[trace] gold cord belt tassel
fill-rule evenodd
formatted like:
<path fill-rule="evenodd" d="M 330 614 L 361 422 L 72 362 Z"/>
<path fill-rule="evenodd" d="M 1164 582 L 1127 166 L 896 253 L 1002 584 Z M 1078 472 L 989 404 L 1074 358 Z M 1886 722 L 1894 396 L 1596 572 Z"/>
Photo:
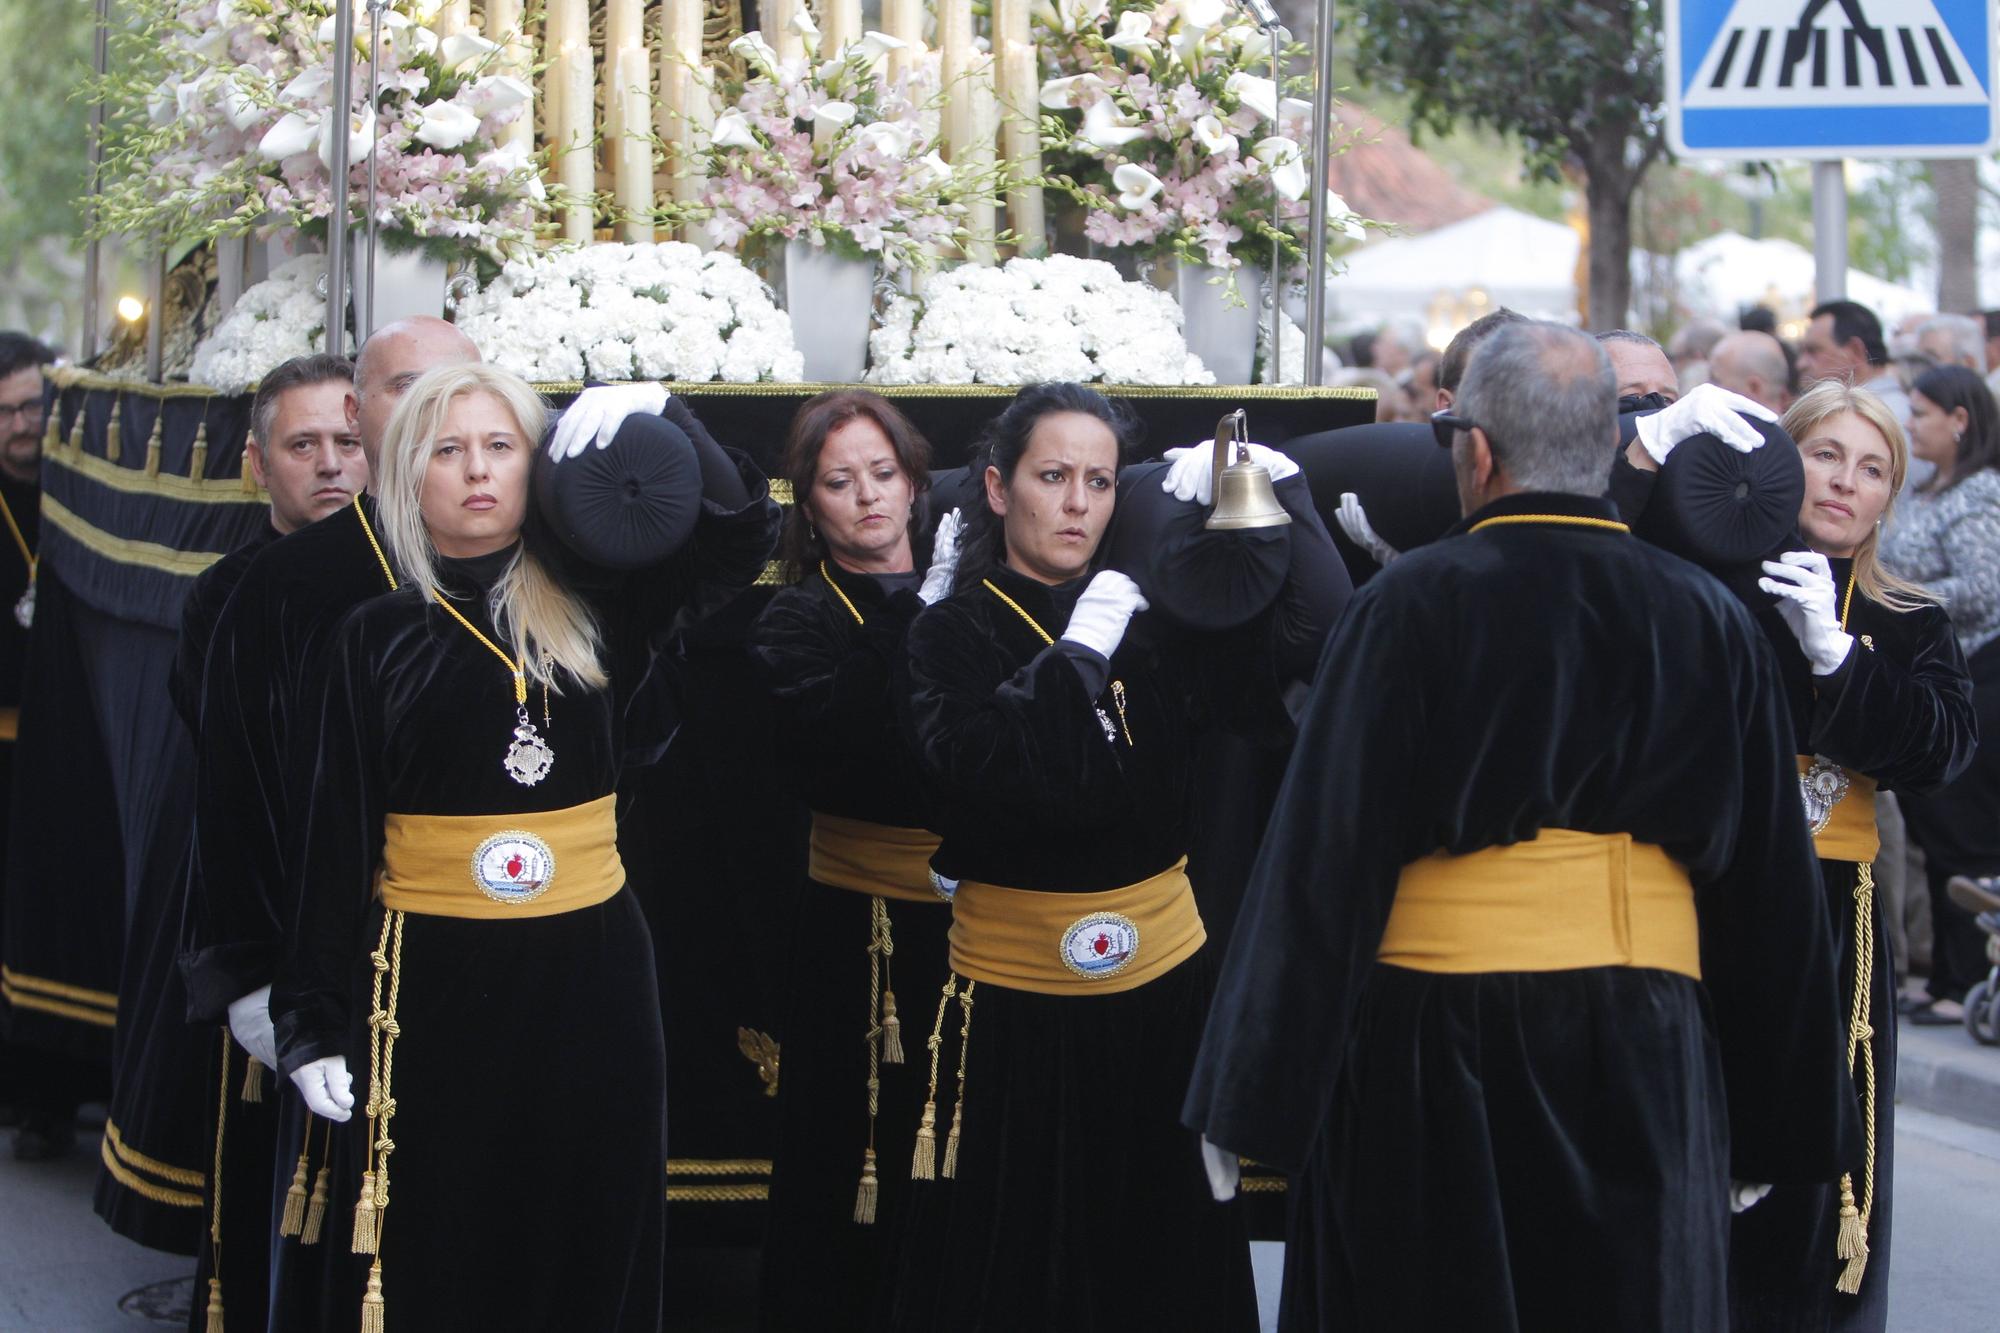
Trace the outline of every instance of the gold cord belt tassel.
<path fill-rule="evenodd" d="M 968 979 L 961 993 L 958 989 L 958 977 L 955 972 L 948 975 L 944 984 L 932 1032 L 926 1043 L 930 1053 L 930 1069 L 927 1099 L 923 1108 L 913 1157 L 912 1178 L 926 1180 L 938 1178 L 936 1133 L 938 1073 L 945 1018 L 954 999 L 958 1000 L 962 1014 L 960 1058 L 958 1072 L 958 1095 L 947 1140 L 943 1176 L 952 1179 L 956 1172 L 967 1071 L 966 1061 L 976 981 Z"/>
<path fill-rule="evenodd" d="M 1836 1290 L 1846 1295 L 1858 1295 L 1868 1258 L 1867 1230 L 1872 1211 L 1876 1146 L 1876 1077 L 1872 1044 L 1871 1001 L 1874 949 L 1873 917 L 1874 885 L 1870 863 L 1857 863 L 1857 880 L 1853 895 L 1855 903 L 1855 983 L 1848 1044 L 1849 1074 L 1854 1075 L 1857 1054 L 1860 1058 L 1865 1126 L 1865 1154 L 1862 1196 L 1857 1206 L 1851 1172 L 1841 1177 L 1837 1257 L 1846 1262 L 1836 1282 Z"/>
<path fill-rule="evenodd" d="M 395 1044 L 400 1032 L 396 1017 L 400 989 L 404 912 L 392 909 L 385 911 L 381 940 L 370 958 L 373 973 L 370 1020 L 370 1089 L 366 1108 L 369 1124 L 369 1146 L 359 1199 L 356 1205 L 353 1252 L 374 1255 L 362 1304 L 361 1333 L 384 1333 L 385 1306 L 382 1290 L 380 1249 L 389 1197 L 389 1160 L 396 1146 L 389 1132 L 396 1106 L 392 1091 Z M 386 1005 L 383 996 L 385 976 L 387 980 Z"/>
<path fill-rule="evenodd" d="M 870 938 L 867 950 L 870 978 L 869 1024 L 865 1038 L 868 1050 L 867 1109 L 869 1131 L 853 1217 L 856 1224 L 871 1225 L 877 1220 L 879 1189 L 875 1143 L 875 1129 L 879 1110 L 880 1064 L 903 1063 L 904 1058 L 889 971 L 893 945 L 887 904 L 881 896 L 872 896 Z"/>
<path fill-rule="evenodd" d="M 224 1304 L 222 1290 L 220 1221 L 221 1215 L 222 1175 L 230 1077 L 229 1070 L 232 1040 L 229 1030 L 225 1025 L 221 1032 L 222 1052 L 214 1162 L 211 1181 L 209 1240 L 211 1248 L 211 1275 L 205 1317 L 205 1333 L 224 1333 Z"/>
<path fill-rule="evenodd" d="M 263 1103 L 264 1099 L 262 1069 L 262 1064 L 253 1057 L 246 1062 L 247 1066 L 244 1079 L 239 1096 L 243 1102 L 251 1104 Z"/>

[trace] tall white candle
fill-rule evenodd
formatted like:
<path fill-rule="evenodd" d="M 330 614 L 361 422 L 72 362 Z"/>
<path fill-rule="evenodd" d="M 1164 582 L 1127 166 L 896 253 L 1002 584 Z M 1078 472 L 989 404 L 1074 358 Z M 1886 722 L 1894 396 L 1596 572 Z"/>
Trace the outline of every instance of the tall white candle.
<path fill-rule="evenodd" d="M 882 0 L 881 7 L 882 32 L 899 39 L 905 44 L 901 49 L 891 52 L 889 58 L 889 70 L 892 77 L 905 72 L 911 67 L 915 56 L 924 49 L 923 28 L 923 0 Z"/>
<path fill-rule="evenodd" d="M 604 84 L 603 111 L 605 140 L 614 145 L 621 142 L 624 134 L 625 99 L 622 93 L 622 51 L 643 46 L 642 23 L 643 0 L 610 0 L 605 9 L 605 59 L 601 78 Z"/>
<path fill-rule="evenodd" d="M 593 55 L 586 33 L 581 40 L 566 41 L 560 52 L 563 111 L 563 133 L 558 142 L 561 151 L 559 178 L 574 201 L 564 212 L 564 238 L 588 243 L 594 236 L 594 210 L 589 198 L 595 188 Z"/>
<path fill-rule="evenodd" d="M 703 173 L 694 158 L 700 125 L 707 123 L 707 108 L 701 104 L 709 94 L 704 76 L 704 0 L 663 0 L 660 12 L 660 102 L 656 112 L 660 137 L 668 149 L 668 168 L 673 178 L 671 193 L 676 201 L 686 203 L 698 200 L 704 188 Z M 699 228 L 684 228 L 683 240 L 698 241 Z"/>
<path fill-rule="evenodd" d="M 976 170 L 988 169 L 994 161 L 1000 122 L 999 106 L 995 94 L 995 60 L 991 54 L 974 51 L 968 57 L 965 78 L 959 86 L 963 91 L 954 101 L 963 105 L 962 138 L 952 156 L 953 166 Z M 995 211 L 993 205 L 983 203 L 970 206 L 967 222 L 970 238 L 965 248 L 968 260 L 988 266 L 995 261 Z"/>
<path fill-rule="evenodd" d="M 760 5 L 760 15 L 764 15 L 762 33 L 765 40 L 777 53 L 781 61 L 803 55 L 803 41 L 799 35 L 791 31 L 791 21 L 801 7 L 801 0 L 768 0 L 767 4 Z"/>
<path fill-rule="evenodd" d="M 470 0 L 446 0 L 439 7 L 429 26 L 440 38 L 464 31 L 471 27 L 470 13 L 471 7 Z"/>
<path fill-rule="evenodd" d="M 822 57 L 830 58 L 838 54 L 843 47 L 859 38 L 862 30 L 862 11 L 861 0 L 822 0 L 819 11 L 822 16 L 820 23 L 822 33 L 820 47 Z"/>
<path fill-rule="evenodd" d="M 487 0 L 485 15 L 485 37 L 506 47 L 496 64 L 496 70 L 532 84 L 529 73 L 533 63 L 529 55 L 531 44 L 522 33 L 522 0 Z M 502 145 L 523 144 L 533 149 L 535 107 L 528 105 L 516 120 L 500 129 L 499 141 Z"/>
<path fill-rule="evenodd" d="M 1039 60 L 1030 29 L 1028 0 L 994 0 L 994 44 L 999 65 L 998 92 L 1002 117 L 1002 152 L 1015 181 L 1039 175 L 1041 168 L 1039 133 Z M 1007 193 L 1008 226 L 1021 236 L 1020 253 L 1033 255 L 1046 250 L 1044 200 L 1039 186 L 1018 184 Z"/>
<path fill-rule="evenodd" d="M 655 238 L 651 214 L 654 204 L 653 146 L 651 139 L 650 64 L 645 47 L 635 44 L 617 51 L 617 88 L 623 108 L 624 135 L 618 140 L 615 161 L 615 185 L 617 202 L 626 216 L 622 233 L 626 242 L 650 242 Z"/>

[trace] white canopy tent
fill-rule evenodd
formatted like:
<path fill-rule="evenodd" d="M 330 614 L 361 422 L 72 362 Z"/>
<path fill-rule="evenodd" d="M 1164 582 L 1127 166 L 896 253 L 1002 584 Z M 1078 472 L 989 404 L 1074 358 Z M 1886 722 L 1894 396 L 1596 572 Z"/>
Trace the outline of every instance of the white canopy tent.
<path fill-rule="evenodd" d="M 1581 237 L 1570 227 L 1505 207 L 1494 207 L 1467 219 L 1419 235 L 1378 240 L 1345 257 L 1345 271 L 1328 279 L 1330 322 L 1415 321 L 1429 330 L 1442 329 L 1444 337 L 1490 310 L 1503 305 L 1529 316 L 1575 323 L 1577 296 L 1575 278 Z"/>
<path fill-rule="evenodd" d="M 1753 240 L 1735 232 L 1723 232 L 1685 248 L 1676 259 L 1680 301 L 1689 309 L 1732 322 L 1740 308 L 1762 303 L 1775 310 L 1782 326 L 1801 323 L 1815 304 L 1814 257 L 1810 250 L 1791 241 L 1776 239 Z M 1935 310 L 1935 299 L 1929 295 L 1850 268 L 1847 275 L 1847 297 L 1873 310 L 1889 330 L 1907 315 Z"/>

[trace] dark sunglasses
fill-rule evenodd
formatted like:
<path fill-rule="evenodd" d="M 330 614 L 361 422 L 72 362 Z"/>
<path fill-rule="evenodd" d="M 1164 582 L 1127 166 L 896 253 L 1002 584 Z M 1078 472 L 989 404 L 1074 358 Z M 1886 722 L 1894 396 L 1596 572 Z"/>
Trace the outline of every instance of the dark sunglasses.
<path fill-rule="evenodd" d="M 1452 445 L 1456 431 L 1472 431 L 1477 424 L 1469 419 L 1442 410 L 1433 413 L 1429 419 L 1435 440 L 1440 447 L 1449 449 Z"/>

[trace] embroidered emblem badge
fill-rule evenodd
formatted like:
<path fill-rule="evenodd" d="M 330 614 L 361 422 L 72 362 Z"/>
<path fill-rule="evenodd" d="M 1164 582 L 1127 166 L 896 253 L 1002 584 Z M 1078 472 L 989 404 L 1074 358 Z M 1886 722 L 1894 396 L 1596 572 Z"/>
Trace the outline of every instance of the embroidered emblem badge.
<path fill-rule="evenodd" d="M 544 840 L 526 831 L 508 830 L 493 835 L 480 844 L 472 860 L 472 877 L 477 887 L 488 897 L 505 904 L 525 903 L 542 895 L 554 880 L 555 860 L 552 850 Z"/>
<path fill-rule="evenodd" d="M 1850 782 L 1844 770 L 1823 757 L 1817 757 L 1806 773 L 1800 776 L 1802 798 L 1810 831 L 1815 837 L 1826 828 L 1834 808 L 1849 790 Z"/>
<path fill-rule="evenodd" d="M 1073 923 L 1064 933 L 1061 944 L 1061 957 L 1066 968 L 1079 976 L 1094 979 L 1112 976 L 1124 970 L 1135 958 L 1139 947 L 1139 928 L 1131 919 L 1116 913 L 1103 912 L 1090 914 Z"/>

